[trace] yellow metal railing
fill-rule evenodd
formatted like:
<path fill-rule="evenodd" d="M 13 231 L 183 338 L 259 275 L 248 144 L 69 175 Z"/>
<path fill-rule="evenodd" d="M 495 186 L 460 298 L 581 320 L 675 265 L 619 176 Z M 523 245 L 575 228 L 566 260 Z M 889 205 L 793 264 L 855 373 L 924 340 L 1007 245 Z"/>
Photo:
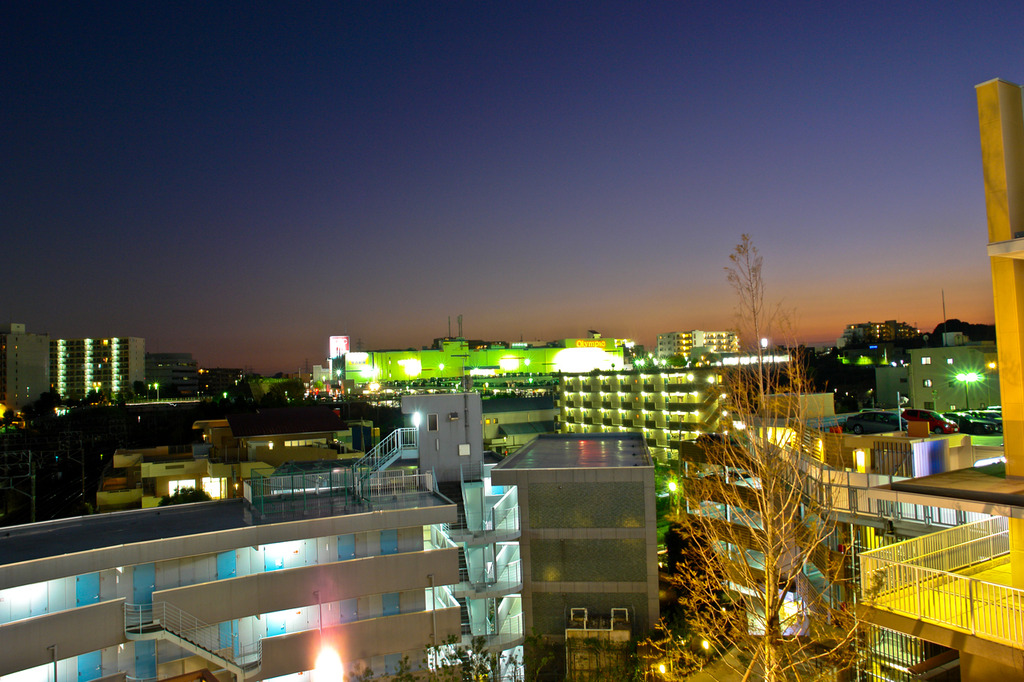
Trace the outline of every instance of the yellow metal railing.
<path fill-rule="evenodd" d="M 1020 648 L 1024 647 L 1024 590 L 988 582 L 962 573 L 968 569 L 1005 556 L 1010 551 L 1006 517 L 993 518 L 945 530 L 860 554 L 862 602 L 875 608 L 976 635 L 982 638 Z"/>

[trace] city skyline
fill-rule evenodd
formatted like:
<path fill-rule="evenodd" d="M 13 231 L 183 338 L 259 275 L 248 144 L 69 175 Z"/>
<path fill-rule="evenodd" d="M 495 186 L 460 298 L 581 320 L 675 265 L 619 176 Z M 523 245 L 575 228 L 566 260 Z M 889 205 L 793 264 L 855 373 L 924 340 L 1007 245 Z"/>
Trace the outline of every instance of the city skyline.
<path fill-rule="evenodd" d="M 190 352 L 205 366 L 246 366 L 270 374 L 321 362 L 329 335 L 344 334 L 368 348 L 419 347 L 455 329 L 461 313 L 465 337 L 534 342 L 586 335 L 588 328 L 653 346 L 658 332 L 734 328 L 734 299 L 723 272 L 733 246 L 748 232 L 764 256 L 767 298 L 794 312 L 796 341 L 833 343 L 847 323 L 896 319 L 930 331 L 945 317 L 986 324 L 993 322 L 988 256 L 974 237 L 986 222 L 973 85 L 1000 76 L 1013 80 L 1024 49 L 1000 2 L 980 7 L 910 3 L 843 8 L 782 4 L 769 7 L 652 5 L 436 4 L 260 7 L 246 14 L 209 6 L 5 7 L 2 69 L 5 231 L 0 315 L 54 337 L 141 336 L 151 352 Z"/>

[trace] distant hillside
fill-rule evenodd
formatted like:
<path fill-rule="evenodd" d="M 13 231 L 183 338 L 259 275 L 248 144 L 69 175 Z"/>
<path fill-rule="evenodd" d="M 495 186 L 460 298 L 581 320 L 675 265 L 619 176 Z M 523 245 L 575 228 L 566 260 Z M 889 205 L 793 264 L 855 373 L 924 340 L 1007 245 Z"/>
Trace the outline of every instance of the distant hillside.
<path fill-rule="evenodd" d="M 972 341 L 995 341 L 995 325 L 974 324 L 955 319 L 948 319 L 945 323 L 940 323 L 935 329 L 932 335 L 936 340 L 940 339 L 943 333 L 961 332 Z"/>

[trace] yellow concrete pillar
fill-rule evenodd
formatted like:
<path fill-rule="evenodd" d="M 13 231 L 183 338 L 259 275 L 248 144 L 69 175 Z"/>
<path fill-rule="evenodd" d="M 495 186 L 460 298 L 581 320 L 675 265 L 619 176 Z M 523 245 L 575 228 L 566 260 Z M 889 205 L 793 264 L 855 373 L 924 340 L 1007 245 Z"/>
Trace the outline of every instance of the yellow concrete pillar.
<path fill-rule="evenodd" d="M 978 107 L 989 244 L 1011 242 L 997 254 L 991 256 L 995 315 L 1007 477 L 1024 478 L 1024 373 L 1022 369 L 1024 329 L 1024 95 L 1020 86 L 997 79 L 976 86 Z M 1024 588 L 1024 520 L 1010 519 L 1011 572 L 1015 586 Z M 1022 242 L 1019 247 L 1014 243 L 1019 237 Z"/>

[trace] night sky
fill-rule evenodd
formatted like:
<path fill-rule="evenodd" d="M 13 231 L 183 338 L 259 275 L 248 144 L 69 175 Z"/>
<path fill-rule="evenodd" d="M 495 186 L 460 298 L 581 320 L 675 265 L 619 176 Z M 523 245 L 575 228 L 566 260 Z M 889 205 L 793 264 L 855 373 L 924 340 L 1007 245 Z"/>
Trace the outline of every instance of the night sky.
<path fill-rule="evenodd" d="M 948 317 L 991 324 L 992 304 L 974 86 L 991 78 L 1024 81 L 1024 24 L 1019 3 L 441 2 L 367 2 L 332 3 L 76 3 L 8 2 L 0 10 L 0 274 L 0 317 L 55 337 L 142 336 L 151 352 L 192 352 L 201 365 L 290 372 L 324 360 L 329 334 L 348 334 L 365 349 L 419 347 L 446 333 L 461 313 L 467 338 L 529 341 L 584 336 L 589 329 L 651 345 L 658 332 L 735 327 L 735 298 L 724 273 L 732 247 L 748 232 L 762 252 L 768 299 L 793 312 L 799 341 L 835 341 L 846 323 L 897 319 L 931 330 L 942 318 L 942 290 Z"/>

